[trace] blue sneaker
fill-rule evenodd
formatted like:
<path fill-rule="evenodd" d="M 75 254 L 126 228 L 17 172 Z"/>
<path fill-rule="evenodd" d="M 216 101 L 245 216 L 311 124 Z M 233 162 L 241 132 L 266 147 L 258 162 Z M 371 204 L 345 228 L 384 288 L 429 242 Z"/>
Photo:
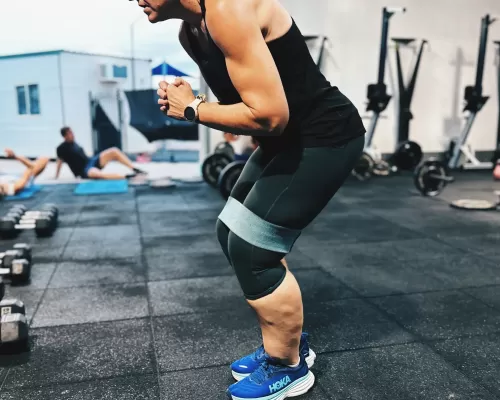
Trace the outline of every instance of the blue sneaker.
<path fill-rule="evenodd" d="M 231 371 L 234 378 L 239 381 L 245 378 L 255 371 L 260 365 L 266 355 L 265 351 L 263 346 L 260 346 L 255 352 L 236 361 L 231 366 Z M 313 366 L 317 355 L 309 348 L 308 337 L 308 333 L 302 333 L 299 350 L 301 355 L 303 356 L 309 368 Z"/>
<path fill-rule="evenodd" d="M 248 377 L 232 385 L 228 388 L 226 393 L 229 399 L 234 400 L 282 400 L 289 397 L 295 397 L 307 393 L 313 386 L 315 382 L 315 376 L 309 369 L 305 360 L 301 354 L 298 367 L 291 367 L 279 364 L 277 360 L 265 355 L 259 367 Z"/>

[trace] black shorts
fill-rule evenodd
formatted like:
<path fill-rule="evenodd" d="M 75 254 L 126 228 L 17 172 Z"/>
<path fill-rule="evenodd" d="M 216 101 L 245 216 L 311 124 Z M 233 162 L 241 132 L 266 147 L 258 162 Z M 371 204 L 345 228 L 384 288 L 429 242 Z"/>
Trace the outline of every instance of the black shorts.
<path fill-rule="evenodd" d="M 364 136 L 359 136 L 342 144 L 326 147 L 289 149 L 275 153 L 265 151 L 259 147 L 252 155 L 246 164 L 232 192 L 231 196 L 260 218 L 270 223 L 291 229 L 302 230 L 319 214 L 347 179 L 361 156 L 364 146 Z"/>
<path fill-rule="evenodd" d="M 100 164 L 100 154 L 97 154 L 89 159 L 88 163 L 87 163 L 81 176 L 85 179 L 88 179 L 88 173 L 91 168 L 96 168 L 100 170 L 102 168 Z"/>

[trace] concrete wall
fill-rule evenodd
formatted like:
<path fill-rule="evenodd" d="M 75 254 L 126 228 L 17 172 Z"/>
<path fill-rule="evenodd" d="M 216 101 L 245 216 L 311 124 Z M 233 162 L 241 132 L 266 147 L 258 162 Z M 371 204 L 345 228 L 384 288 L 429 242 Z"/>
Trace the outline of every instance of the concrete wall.
<path fill-rule="evenodd" d="M 61 102 L 58 69 L 58 55 L 51 55 L 42 57 L 12 58 L 0 60 L 0 140 L 2 153 L 4 147 L 9 147 L 20 153 L 33 156 L 50 151 L 59 139 L 54 133 L 54 127 L 60 127 L 62 122 Z M 19 115 L 16 87 L 31 84 L 39 84 L 39 93 L 40 115 Z"/>
<path fill-rule="evenodd" d="M 366 85 L 377 81 L 382 8 L 386 6 L 404 6 L 409 9 L 405 15 L 395 15 L 391 20 L 390 37 L 411 37 L 428 40 L 430 44 L 424 55 L 412 107 L 414 118 L 411 127 L 410 138 L 418 142 L 426 152 L 439 152 L 448 147 L 450 137 L 457 136 L 457 129 L 462 123 L 463 96 L 464 86 L 474 84 L 480 31 L 481 18 L 487 13 L 500 15 L 500 2 L 496 0 L 401 0 L 389 4 L 380 0 L 311 0 L 307 2 L 302 0 L 282 0 L 304 34 L 326 34 L 331 41 L 323 68 L 325 75 L 347 95 L 353 100 L 363 116 L 368 117 L 366 106 Z M 500 39 L 500 21 L 490 27 L 490 31 L 483 87 L 485 94 L 492 97 L 479 115 L 470 135 L 469 143 L 477 150 L 492 150 L 495 146 L 498 115 L 498 102 L 496 84 L 495 47 L 492 42 Z M 391 152 L 396 144 L 395 129 L 395 102 L 391 102 L 378 127 L 374 142 L 375 146 L 384 152 Z M 385 78 L 390 90 L 397 95 L 390 84 L 392 79 L 389 73 L 395 71 L 395 55 L 392 46 L 389 53 L 390 67 Z M 405 72 L 412 66 L 416 50 L 402 50 Z"/>

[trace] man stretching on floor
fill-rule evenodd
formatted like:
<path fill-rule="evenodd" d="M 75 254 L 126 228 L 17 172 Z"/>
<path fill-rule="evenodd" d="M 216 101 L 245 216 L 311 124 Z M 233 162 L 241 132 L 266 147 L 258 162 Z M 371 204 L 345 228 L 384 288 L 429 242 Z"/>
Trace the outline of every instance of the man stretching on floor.
<path fill-rule="evenodd" d="M 41 157 L 32 162 L 25 157 L 16 155 L 11 149 L 5 149 L 5 153 L 8 158 L 17 160 L 27 167 L 20 178 L 10 176 L 3 178 L 0 175 L 0 197 L 5 196 L 13 196 L 32 184 L 34 178 L 35 178 L 41 173 L 42 173 L 48 163 L 49 159 L 48 157 Z"/>
<path fill-rule="evenodd" d="M 82 147 L 76 143 L 74 133 L 70 127 L 63 127 L 60 132 L 65 141 L 57 147 L 57 157 L 56 180 L 59 176 L 63 162 L 67 163 L 75 177 L 81 177 L 85 179 L 118 180 L 133 178 L 139 175 L 144 175 L 147 173 L 139 169 L 135 168 L 130 160 L 123 152 L 116 148 L 110 148 L 90 158 L 85 153 Z M 115 173 L 108 173 L 101 171 L 110 161 L 116 161 L 130 169 L 135 173 L 126 175 Z"/>

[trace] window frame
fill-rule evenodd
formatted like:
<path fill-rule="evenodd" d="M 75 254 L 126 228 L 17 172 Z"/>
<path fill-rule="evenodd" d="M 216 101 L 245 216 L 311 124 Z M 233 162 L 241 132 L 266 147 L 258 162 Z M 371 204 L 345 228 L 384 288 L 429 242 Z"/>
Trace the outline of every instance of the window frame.
<path fill-rule="evenodd" d="M 40 92 L 40 83 L 28 83 L 26 84 L 21 84 L 15 85 L 16 98 L 17 108 L 17 115 L 22 116 L 38 116 L 42 115 L 41 109 Z M 21 87 L 24 95 L 22 100 L 24 105 L 24 113 L 21 113 L 20 101 L 22 97 L 20 95 L 20 91 Z M 36 103 L 33 100 L 32 94 L 33 90 L 32 88 L 36 88 Z M 31 112 L 34 108 L 39 112 L 35 113 Z M 37 107 L 32 107 L 35 103 Z"/>

